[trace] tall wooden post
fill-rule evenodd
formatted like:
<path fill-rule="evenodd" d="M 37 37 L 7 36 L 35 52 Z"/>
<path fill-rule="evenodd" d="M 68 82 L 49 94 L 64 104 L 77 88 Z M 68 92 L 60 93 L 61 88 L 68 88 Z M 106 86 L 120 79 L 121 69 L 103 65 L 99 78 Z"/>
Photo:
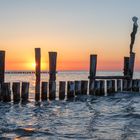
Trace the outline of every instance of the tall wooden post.
<path fill-rule="evenodd" d="M 35 100 L 38 101 L 40 100 L 40 79 L 41 65 L 41 49 L 39 48 L 35 48 L 35 61 L 36 65 L 35 72 L 36 77 L 35 90 Z"/>
<path fill-rule="evenodd" d="M 124 57 L 124 73 L 123 71 L 124 75 L 124 76 L 128 76 L 129 72 L 129 57 Z"/>
<path fill-rule="evenodd" d="M 0 84 L 4 83 L 5 73 L 5 51 L 0 51 Z"/>
<path fill-rule="evenodd" d="M 49 52 L 49 81 L 55 81 L 56 79 L 56 70 L 57 56 L 57 52 Z"/>
<path fill-rule="evenodd" d="M 135 53 L 132 52 L 130 55 L 129 64 L 129 75 L 132 79 L 133 77 L 134 66 L 135 60 Z"/>
<path fill-rule="evenodd" d="M 95 75 L 96 77 L 96 73 L 97 61 L 97 55 L 90 55 L 90 73 L 89 78 L 90 80 L 94 79 Z"/>

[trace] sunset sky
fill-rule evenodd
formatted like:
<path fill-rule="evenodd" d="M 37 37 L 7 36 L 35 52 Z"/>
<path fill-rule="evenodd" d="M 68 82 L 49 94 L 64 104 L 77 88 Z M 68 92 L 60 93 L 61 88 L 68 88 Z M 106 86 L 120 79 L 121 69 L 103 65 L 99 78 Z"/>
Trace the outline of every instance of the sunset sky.
<path fill-rule="evenodd" d="M 0 0 L 0 50 L 6 50 L 6 70 L 34 70 L 34 48 L 39 47 L 41 48 L 42 56 L 42 70 L 48 70 L 48 51 L 58 51 L 58 70 L 89 70 L 89 54 L 98 54 L 98 70 L 123 70 L 123 57 L 129 55 L 130 34 L 132 30 L 132 23 L 131 17 L 136 16 L 140 19 L 140 0 Z M 136 62 L 135 69 L 140 71 L 140 24 L 139 29 L 137 35 L 135 44 L 134 49 L 136 53 Z"/>

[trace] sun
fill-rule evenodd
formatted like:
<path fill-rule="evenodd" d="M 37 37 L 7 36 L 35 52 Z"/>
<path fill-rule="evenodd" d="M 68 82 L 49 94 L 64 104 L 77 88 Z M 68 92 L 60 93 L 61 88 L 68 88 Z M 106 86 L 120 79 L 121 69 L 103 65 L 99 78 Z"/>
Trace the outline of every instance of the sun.
<path fill-rule="evenodd" d="M 36 66 L 36 64 L 35 63 L 31 63 L 32 68 L 35 68 Z"/>

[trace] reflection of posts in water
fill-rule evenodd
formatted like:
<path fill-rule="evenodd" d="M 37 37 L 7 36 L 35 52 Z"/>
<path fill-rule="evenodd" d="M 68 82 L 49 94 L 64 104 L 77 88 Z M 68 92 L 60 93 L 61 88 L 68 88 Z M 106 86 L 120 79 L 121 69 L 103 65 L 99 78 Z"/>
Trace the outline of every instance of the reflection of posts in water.
<path fill-rule="evenodd" d="M 133 24 L 133 30 L 131 34 L 131 38 L 130 49 L 130 53 L 132 53 L 133 47 L 135 40 L 135 36 L 137 32 L 138 25 L 137 22 L 138 18 L 137 17 L 133 17 L 132 19 L 134 23 Z"/>

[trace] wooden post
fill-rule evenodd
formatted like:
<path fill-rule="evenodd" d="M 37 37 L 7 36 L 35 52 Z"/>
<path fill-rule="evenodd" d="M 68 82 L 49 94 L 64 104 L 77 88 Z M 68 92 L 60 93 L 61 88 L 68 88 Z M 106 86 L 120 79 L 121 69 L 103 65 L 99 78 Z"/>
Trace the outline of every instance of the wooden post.
<path fill-rule="evenodd" d="M 51 100 L 55 100 L 56 96 L 56 82 L 54 81 L 50 81 L 49 84 L 49 99 Z"/>
<path fill-rule="evenodd" d="M 35 48 L 35 60 L 36 66 L 35 73 L 36 77 L 35 90 L 35 100 L 38 101 L 40 100 L 40 79 L 41 65 L 41 52 L 40 48 Z"/>
<path fill-rule="evenodd" d="M 100 81 L 95 80 L 94 83 L 95 81 L 94 86 L 95 94 L 94 92 L 95 96 L 100 96 L 101 89 L 100 91 L 101 87 Z"/>
<path fill-rule="evenodd" d="M 95 90 L 94 86 L 95 82 L 94 80 L 90 80 L 89 83 L 89 95 L 94 95 Z"/>
<path fill-rule="evenodd" d="M 140 92 L 140 79 L 138 79 L 138 92 Z"/>
<path fill-rule="evenodd" d="M 112 93 L 115 93 L 115 80 L 112 80 Z"/>
<path fill-rule="evenodd" d="M 103 96 L 105 95 L 105 81 L 104 80 L 100 80 L 100 95 Z"/>
<path fill-rule="evenodd" d="M 73 81 L 68 81 L 67 84 L 67 99 L 74 98 L 74 93 L 75 85 Z"/>
<path fill-rule="evenodd" d="M 129 57 L 124 57 L 124 73 L 123 71 L 124 75 L 124 76 L 128 76 L 129 72 Z"/>
<path fill-rule="evenodd" d="M 42 82 L 41 91 L 41 100 L 43 101 L 47 100 L 47 95 L 48 91 L 47 93 L 48 86 L 48 83 L 46 82 Z"/>
<path fill-rule="evenodd" d="M 94 79 L 95 75 L 96 77 L 96 73 L 97 61 L 97 55 L 90 55 L 90 73 L 89 78 L 90 80 Z"/>
<path fill-rule="evenodd" d="M 121 92 L 121 81 L 123 80 L 117 79 L 117 92 Z"/>
<path fill-rule="evenodd" d="M 87 95 L 88 82 L 89 81 L 82 80 L 81 83 L 81 94 L 83 95 Z"/>
<path fill-rule="evenodd" d="M 5 51 L 0 51 L 0 84 L 4 83 L 5 75 Z"/>
<path fill-rule="evenodd" d="M 130 79 L 131 80 L 127 80 L 127 91 L 132 91 L 132 80 Z"/>
<path fill-rule="evenodd" d="M 112 93 L 112 80 L 107 80 L 107 93 L 108 95 Z"/>
<path fill-rule="evenodd" d="M 64 100 L 65 98 L 65 90 L 66 82 L 64 81 L 60 81 L 59 84 L 59 98 L 60 100 Z"/>
<path fill-rule="evenodd" d="M 132 91 L 137 92 L 139 91 L 138 86 L 138 81 L 139 80 L 136 79 L 132 80 Z"/>
<path fill-rule="evenodd" d="M 128 83 L 127 85 L 127 80 L 125 78 L 123 81 L 123 91 L 127 91 Z"/>
<path fill-rule="evenodd" d="M 55 81 L 56 79 L 56 70 L 57 56 L 57 52 L 49 52 L 49 81 Z"/>
<path fill-rule="evenodd" d="M 20 82 L 14 82 L 12 86 L 13 96 L 13 101 L 16 102 L 20 102 Z"/>
<path fill-rule="evenodd" d="M 3 83 L 2 86 L 2 98 L 3 102 L 10 102 L 11 100 L 11 96 L 10 83 Z"/>
<path fill-rule="evenodd" d="M 2 99 L 2 87 L 0 83 L 0 102 Z"/>
<path fill-rule="evenodd" d="M 27 102 L 29 97 L 29 82 L 22 82 L 21 95 L 22 102 Z"/>
<path fill-rule="evenodd" d="M 134 66 L 135 60 L 135 53 L 132 52 L 130 55 L 129 64 L 129 75 L 132 79 L 133 77 Z"/>
<path fill-rule="evenodd" d="M 81 81 L 75 81 L 75 95 L 80 95 L 81 93 Z"/>

